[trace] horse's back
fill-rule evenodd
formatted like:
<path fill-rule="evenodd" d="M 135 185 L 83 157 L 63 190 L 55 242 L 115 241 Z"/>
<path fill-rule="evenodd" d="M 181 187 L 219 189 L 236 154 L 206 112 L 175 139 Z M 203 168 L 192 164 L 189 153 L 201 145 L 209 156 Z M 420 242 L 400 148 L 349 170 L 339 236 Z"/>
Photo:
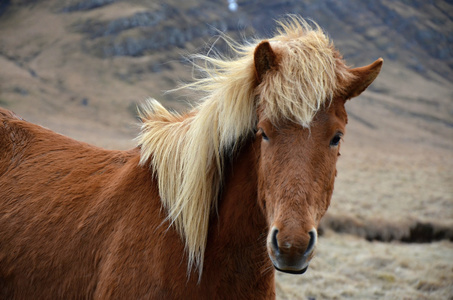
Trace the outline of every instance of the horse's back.
<path fill-rule="evenodd" d="M 111 161 L 125 162 L 130 152 L 124 151 L 114 151 L 102 149 L 70 138 L 54 132 L 41 126 L 27 122 L 10 111 L 0 108 L 0 151 L 2 155 L 0 158 L 1 166 L 6 167 L 0 175 L 8 170 L 13 174 L 17 167 L 26 166 L 27 170 L 37 168 L 48 171 L 59 166 L 65 168 L 76 168 L 74 169 L 86 168 L 88 164 L 93 165 L 93 168 L 97 168 L 103 161 L 106 166 Z M 80 164 L 80 162 L 85 162 L 85 164 Z"/>

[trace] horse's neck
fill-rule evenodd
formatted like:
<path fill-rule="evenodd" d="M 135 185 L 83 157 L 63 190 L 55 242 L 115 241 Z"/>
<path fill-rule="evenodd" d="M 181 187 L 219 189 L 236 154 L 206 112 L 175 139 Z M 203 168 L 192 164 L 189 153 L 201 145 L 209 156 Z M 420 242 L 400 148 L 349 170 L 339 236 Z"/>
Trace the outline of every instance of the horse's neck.
<path fill-rule="evenodd" d="M 222 237 L 223 240 L 228 240 L 228 244 L 235 243 L 240 244 L 246 242 L 249 246 L 252 239 L 256 242 L 256 235 L 260 235 L 266 231 L 266 222 L 263 214 L 259 207 L 257 199 L 257 172 L 258 154 L 256 150 L 260 145 L 253 141 L 249 141 L 239 152 L 232 162 L 227 162 L 224 186 L 218 209 L 218 216 L 213 223 L 215 224 L 212 230 Z"/>
<path fill-rule="evenodd" d="M 214 215 L 211 221 L 206 254 L 205 272 L 202 276 L 211 276 L 220 277 L 218 285 L 224 283 L 230 287 L 235 286 L 236 290 L 244 292 L 245 290 L 250 289 L 251 294 L 260 298 L 272 298 L 274 289 L 274 272 L 266 251 L 267 223 L 257 201 L 257 167 L 258 156 L 256 150 L 259 146 L 259 142 L 249 141 L 240 151 L 233 161 L 227 165 L 225 182 L 223 192 L 219 202 L 218 215 Z M 257 295 L 257 290 L 261 291 Z"/>

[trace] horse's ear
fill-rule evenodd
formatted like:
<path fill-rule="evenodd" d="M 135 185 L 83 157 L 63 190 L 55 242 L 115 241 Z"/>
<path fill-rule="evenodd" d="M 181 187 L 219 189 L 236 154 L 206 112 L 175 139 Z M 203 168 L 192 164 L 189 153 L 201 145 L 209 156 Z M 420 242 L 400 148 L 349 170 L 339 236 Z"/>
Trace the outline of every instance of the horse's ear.
<path fill-rule="evenodd" d="M 277 57 L 275 53 L 272 49 L 268 41 L 262 41 L 256 48 L 254 54 L 254 61 L 256 78 L 259 83 L 261 82 L 266 72 L 273 68 L 277 66 Z"/>
<path fill-rule="evenodd" d="M 355 74 L 355 79 L 351 82 L 347 88 L 348 99 L 359 96 L 375 79 L 378 75 L 381 69 L 383 63 L 383 59 L 379 58 L 378 60 L 367 66 L 355 68 L 349 70 L 354 76 Z"/>

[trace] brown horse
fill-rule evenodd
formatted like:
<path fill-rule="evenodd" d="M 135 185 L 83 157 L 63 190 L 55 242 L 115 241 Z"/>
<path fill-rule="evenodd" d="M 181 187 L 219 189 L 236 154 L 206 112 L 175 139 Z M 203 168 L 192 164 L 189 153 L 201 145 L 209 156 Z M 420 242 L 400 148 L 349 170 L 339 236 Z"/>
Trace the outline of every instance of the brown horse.
<path fill-rule="evenodd" d="M 108 299 L 266 299 L 275 297 L 274 269 L 299 275 L 306 271 L 316 248 L 318 223 L 328 208 L 333 189 L 340 143 L 347 121 L 344 105 L 347 100 L 360 94 L 378 76 L 382 63 L 382 58 L 367 67 L 353 69 L 346 67 L 340 55 L 317 25 L 310 26 L 301 18 L 291 17 L 280 24 L 276 37 L 253 45 L 234 46 L 239 56 L 234 60 L 204 57 L 206 77 L 188 86 L 206 92 L 206 96 L 194 110 L 185 115 L 170 113 L 154 100 L 150 101 L 141 113 L 143 124 L 137 147 L 128 151 L 109 151 L 76 141 L 25 121 L 8 111 L 0 109 L 0 299 L 64 299 L 85 298 Z"/>

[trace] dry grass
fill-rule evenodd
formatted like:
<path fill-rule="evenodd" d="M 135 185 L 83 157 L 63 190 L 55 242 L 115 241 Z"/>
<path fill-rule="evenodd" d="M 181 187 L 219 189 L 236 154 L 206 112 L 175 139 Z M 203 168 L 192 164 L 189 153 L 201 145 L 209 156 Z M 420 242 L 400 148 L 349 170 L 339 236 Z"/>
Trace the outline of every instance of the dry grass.
<path fill-rule="evenodd" d="M 354 236 L 328 233 L 319 240 L 319 251 L 306 274 L 300 277 L 277 273 L 277 299 L 438 299 L 451 299 L 453 292 L 453 244 L 445 241 L 428 244 L 412 244 L 369 242 Z"/>

